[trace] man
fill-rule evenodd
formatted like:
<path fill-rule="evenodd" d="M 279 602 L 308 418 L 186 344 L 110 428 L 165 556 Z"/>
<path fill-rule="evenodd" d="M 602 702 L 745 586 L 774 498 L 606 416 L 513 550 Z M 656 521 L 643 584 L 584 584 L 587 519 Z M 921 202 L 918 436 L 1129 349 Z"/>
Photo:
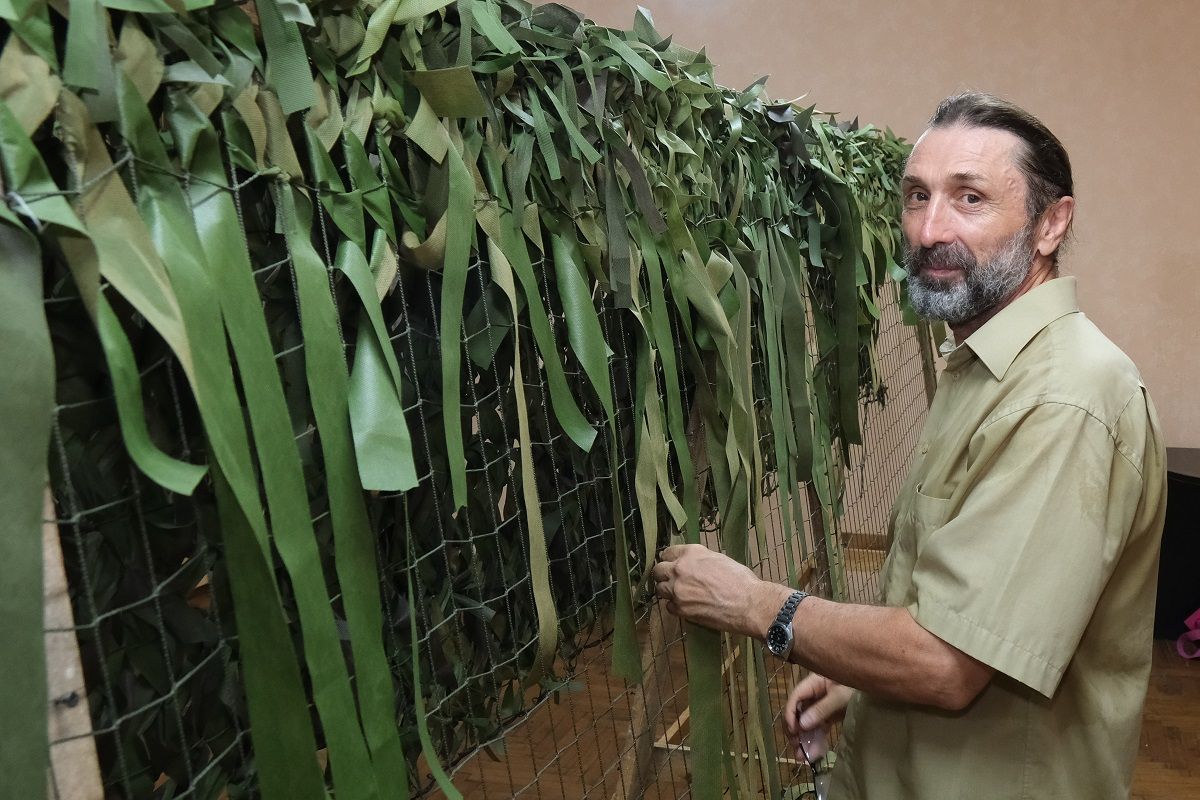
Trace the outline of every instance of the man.
<path fill-rule="evenodd" d="M 846 717 L 831 792 L 832 800 L 887 799 L 1128 798 L 1149 671 L 1157 562 L 1165 499 L 1164 452 L 1156 416 L 1134 364 L 1077 309 L 1074 278 L 1058 278 L 1057 254 L 1069 230 L 1075 205 L 1069 160 L 1061 144 L 1039 120 L 1008 102 L 978 92 L 943 100 L 909 158 L 903 180 L 903 226 L 911 303 L 921 315 L 948 322 L 956 345 L 944 344 L 945 368 L 906 482 L 890 515 L 893 544 L 882 573 L 882 606 L 855 605 L 795 596 L 790 588 L 759 581 L 748 568 L 698 545 L 668 547 L 653 570 L 657 594 L 681 617 L 716 628 L 768 639 L 770 649 L 813 671 L 794 689 L 783 715 L 791 739 Z"/>

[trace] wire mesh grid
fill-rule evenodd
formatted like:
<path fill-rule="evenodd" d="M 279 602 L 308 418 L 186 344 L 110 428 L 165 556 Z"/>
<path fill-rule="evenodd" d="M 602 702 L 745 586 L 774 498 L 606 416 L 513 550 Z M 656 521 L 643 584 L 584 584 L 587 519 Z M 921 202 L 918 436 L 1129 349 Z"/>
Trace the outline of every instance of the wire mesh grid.
<path fill-rule="evenodd" d="M 614 356 L 609 360 L 618 432 L 614 445 L 602 434 L 589 455 L 575 449 L 553 417 L 544 368 L 528 369 L 523 385 L 561 635 L 552 679 L 527 687 L 521 682 L 536 649 L 537 628 L 520 483 L 514 373 L 496 354 L 511 347 L 527 366 L 540 364 L 531 329 L 505 317 L 486 262 L 472 262 L 460 342 L 465 351 L 462 414 L 468 433 L 468 485 L 483 501 L 457 512 L 444 481 L 445 457 L 437 445 L 443 405 L 427 376 L 438 371 L 443 337 L 438 329 L 440 275 L 424 273 L 402 275 L 385 306 L 404 379 L 403 389 L 420 486 L 405 493 L 375 493 L 368 504 L 376 537 L 385 637 L 397 695 L 397 717 L 406 751 L 417 754 L 408 628 L 415 614 L 428 724 L 438 756 L 467 798 L 679 798 L 689 796 L 687 678 L 679 626 L 640 589 L 637 626 L 647 680 L 634 686 L 609 674 L 615 512 L 620 514 L 630 542 L 642 536 L 632 476 L 634 357 L 629 351 L 629 313 L 606 306 L 599 317 Z M 221 538 L 210 491 L 184 498 L 152 484 L 135 469 L 120 441 L 113 396 L 84 309 L 63 263 L 48 262 L 46 309 L 56 347 L 59 386 L 52 438 L 51 481 L 78 639 L 88 691 L 86 698 L 53 698 L 60 703 L 88 702 L 96 747 L 106 796 L 128 798 L 255 797 L 256 780 Z M 914 330 L 900 324 L 895 298 L 884 305 L 877 353 L 883 387 L 863 404 L 865 446 L 851 450 L 845 511 L 837 529 L 852 599 L 870 600 L 889 506 L 925 408 Z M 261 209 L 269 206 L 269 181 L 252 174 L 234 185 L 242 220 L 290 408 L 303 406 L 304 350 L 288 251 Z M 205 449 L 199 415 L 171 351 L 110 291 L 136 349 L 150 431 L 174 456 L 202 461 Z M 779 488 L 767 474 L 751 547 L 753 567 L 764 578 L 786 583 L 790 550 L 799 554 L 799 581 L 827 594 L 832 584 L 821 531 L 826 518 L 805 486 L 795 492 L 791 517 L 804 525 L 788 531 Z M 544 260 L 538 262 L 552 334 L 572 386 L 587 385 L 566 340 L 563 310 L 555 307 Z M 309 485 L 321 487 L 317 431 L 306 416 L 291 420 Z M 324 492 L 309 493 L 315 536 L 326 547 L 333 534 Z M 797 672 L 783 665 L 768 673 L 771 708 L 776 715 Z M 784 786 L 809 781 L 777 736 Z M 426 763 L 415 755 L 417 794 L 439 796 Z M 579 390 L 581 411 L 600 428 L 604 414 L 594 394 Z M 324 570 L 336 619 L 342 619 L 335 577 L 328 563 Z M 332 263 L 325 211 L 317 213 L 326 263 Z M 136 159 L 118 161 L 136 192 Z M 716 522 L 705 520 L 704 539 L 719 546 Z M 610 489 L 613 475 L 624 502 L 613 510 Z M 285 604 L 291 590 L 282 569 L 277 569 Z M 330 273 L 335 299 L 348 292 Z M 759 446 L 769 451 L 771 432 L 765 428 Z M 635 548 L 632 575 L 644 572 Z M 675 323 L 677 359 L 684 361 Z M 408 596 L 408 580 L 422 590 Z"/>
<path fill-rule="evenodd" d="M 504 733 L 504 754 L 478 754 L 460 765 L 454 782 L 469 797 L 522 797 L 559 800 L 582 798 L 685 798 L 690 796 L 687 672 L 679 623 L 657 603 L 644 607 L 637 627 L 647 668 L 644 686 L 631 686 L 610 673 L 608 642 L 578 662 L 568 691 L 532 711 Z M 896 288 L 888 284 L 880 305 L 881 317 L 875 355 L 879 383 L 874 392 L 864 393 L 861 411 L 864 445 L 852 447 L 847 461 L 843 513 L 835 522 L 848 601 L 877 603 L 879 571 L 886 551 L 888 516 L 919 435 L 928 404 L 920 347 L 921 329 L 903 324 Z M 764 579 L 788 584 L 789 547 L 797 563 L 798 585 L 823 596 L 831 595 L 830 566 L 821 546 L 825 518 L 814 495 L 802 483 L 793 497 L 800 529 L 790 532 L 784 523 L 783 497 L 772 473 L 763 481 L 758 528 L 751 537 L 751 567 Z M 768 661 L 768 697 L 775 724 L 779 776 L 787 798 L 805 798 L 814 781 L 809 765 L 791 754 L 780 721 L 785 698 L 804 672 L 797 666 Z M 705 528 L 706 543 L 719 547 L 718 529 L 710 522 Z M 761 432 L 760 449 L 771 448 L 771 431 Z M 737 725 L 747 723 L 744 701 Z"/>

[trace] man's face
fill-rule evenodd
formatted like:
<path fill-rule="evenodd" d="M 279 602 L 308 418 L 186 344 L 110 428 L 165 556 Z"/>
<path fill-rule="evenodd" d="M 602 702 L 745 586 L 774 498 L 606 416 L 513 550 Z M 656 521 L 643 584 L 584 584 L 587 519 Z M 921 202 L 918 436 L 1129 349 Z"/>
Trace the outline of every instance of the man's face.
<path fill-rule="evenodd" d="M 909 297 L 915 311 L 923 316 L 956 324 L 970 321 L 1008 299 L 1029 275 L 1034 255 L 1034 225 L 1026 211 L 1026 182 L 1015 161 L 1022 143 L 1014 134 L 995 129 L 957 126 L 929 129 L 916 144 L 908 162 L 902 186 L 903 200 L 902 226 L 906 242 L 905 265 L 909 275 Z"/>

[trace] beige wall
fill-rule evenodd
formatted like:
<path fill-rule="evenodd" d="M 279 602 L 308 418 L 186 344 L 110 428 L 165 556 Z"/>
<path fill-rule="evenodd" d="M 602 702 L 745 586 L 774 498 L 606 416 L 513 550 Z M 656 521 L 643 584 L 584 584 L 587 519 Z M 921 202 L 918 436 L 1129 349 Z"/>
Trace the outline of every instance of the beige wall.
<path fill-rule="evenodd" d="M 1079 275 L 1082 307 L 1138 364 L 1158 406 L 1169 446 L 1200 447 L 1200 361 L 1192 352 L 1200 342 L 1200 262 L 1197 258 L 1200 199 L 1200 2 L 1157 0 L 1009 0 L 1004 3 L 931 0 L 640 0 L 652 13 L 659 31 L 685 46 L 706 47 L 721 83 L 739 88 L 766 73 L 771 97 L 792 98 L 803 94 L 820 108 L 889 127 L 913 140 L 939 99 L 957 89 L 978 88 L 1005 95 L 1041 117 L 1065 143 L 1073 161 L 1078 203 L 1074 246 L 1063 262 L 1064 273 Z M 565 0 L 600 24 L 628 29 L 638 2 L 633 0 Z"/>

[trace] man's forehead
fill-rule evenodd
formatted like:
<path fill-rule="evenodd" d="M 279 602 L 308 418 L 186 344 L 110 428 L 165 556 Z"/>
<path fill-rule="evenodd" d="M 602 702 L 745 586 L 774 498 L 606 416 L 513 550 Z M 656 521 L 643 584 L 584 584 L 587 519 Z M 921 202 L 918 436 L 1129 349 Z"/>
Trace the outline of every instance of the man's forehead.
<path fill-rule="evenodd" d="M 1015 134 L 999 129 L 957 125 L 927 129 L 916 142 L 906 168 L 906 178 L 934 179 L 974 177 L 983 180 L 997 180 L 1009 177 L 1017 171 L 1015 155 L 1022 142 Z"/>

